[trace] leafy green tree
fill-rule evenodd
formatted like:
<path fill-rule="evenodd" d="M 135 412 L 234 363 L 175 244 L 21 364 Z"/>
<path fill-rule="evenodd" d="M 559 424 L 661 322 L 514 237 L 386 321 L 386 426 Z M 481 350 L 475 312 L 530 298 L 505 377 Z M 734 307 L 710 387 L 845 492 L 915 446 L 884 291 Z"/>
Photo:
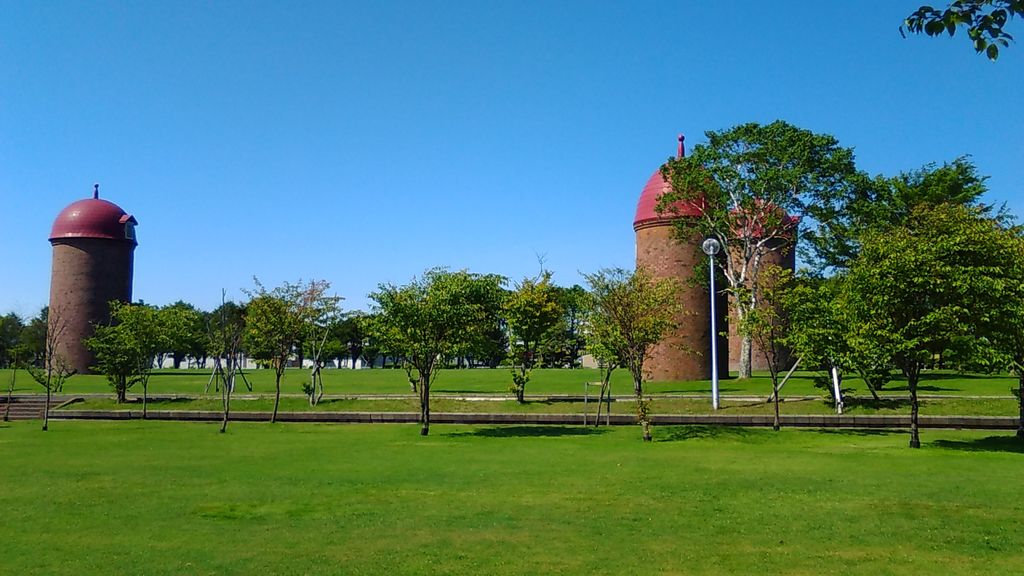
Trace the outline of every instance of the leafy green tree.
<path fill-rule="evenodd" d="M 339 364 L 345 359 L 350 363 L 350 367 L 354 368 L 356 360 L 362 356 L 367 338 L 365 327 L 365 313 L 361 311 L 356 311 L 345 316 L 332 326 L 330 348 Z"/>
<path fill-rule="evenodd" d="M 587 290 L 578 284 L 571 287 L 558 287 L 559 299 L 563 313 L 562 317 L 545 338 L 547 342 L 543 362 L 544 367 L 566 367 L 575 368 L 579 367 L 582 352 L 586 345 L 586 340 L 582 330 L 584 318 L 589 297 Z"/>
<path fill-rule="evenodd" d="M 22 332 L 24 328 L 24 324 L 21 318 L 16 314 L 12 312 L 0 317 L 0 367 L 9 367 L 12 359 L 11 351 L 20 343 Z"/>
<path fill-rule="evenodd" d="M 844 301 L 847 279 L 845 275 L 838 275 L 827 278 L 804 276 L 797 278 L 783 297 L 783 307 L 789 319 L 789 326 L 784 341 L 806 366 L 822 368 L 830 373 L 835 371 L 841 388 L 842 379 L 846 371 L 856 372 L 862 379 L 876 402 L 880 400 L 878 393 L 891 378 L 892 365 L 887 357 L 875 358 L 870 346 L 861 346 L 854 336 L 856 332 Z M 828 390 L 837 403 L 842 402 L 842 398 L 836 396 L 833 386 L 827 384 L 829 376 L 817 379 L 816 384 Z"/>
<path fill-rule="evenodd" d="M 858 340 L 878 357 L 887 357 L 907 378 L 911 407 L 911 448 L 920 447 L 918 424 L 919 410 L 917 392 L 922 368 L 958 339 L 987 338 L 1003 331 L 1003 313 L 1007 302 L 1021 300 L 1021 285 L 1008 274 L 1018 256 L 1009 234 L 995 220 L 981 216 L 978 211 L 963 206 L 943 205 L 915 209 L 904 225 L 868 235 L 864 240 L 860 255 L 851 268 L 846 300 Z"/>
<path fill-rule="evenodd" d="M 543 271 L 539 277 L 525 278 L 515 285 L 514 289 L 504 299 L 503 314 L 508 331 L 509 351 L 508 357 L 512 364 L 511 370 L 513 379 L 512 391 L 519 403 L 524 403 L 525 389 L 530 377 L 532 370 L 539 360 L 545 338 L 561 319 L 564 313 L 557 288 L 551 281 L 551 272 Z"/>
<path fill-rule="evenodd" d="M 697 215 L 673 219 L 676 238 L 689 244 L 695 237 L 715 237 L 720 243 L 725 256 L 716 260 L 724 275 L 736 317 L 741 324 L 748 313 L 757 307 L 759 298 L 756 281 L 766 254 L 792 251 L 796 240 L 796 218 L 802 216 L 818 198 L 840 196 L 856 173 L 851 150 L 840 146 L 833 136 L 816 134 L 781 121 L 766 125 L 747 123 L 719 132 L 706 132 L 707 143 L 697 145 L 689 156 L 670 160 L 661 170 L 672 190 L 661 197 L 658 208 L 665 215 Z M 750 377 L 751 337 L 743 335 L 740 357 L 740 378 Z"/>
<path fill-rule="evenodd" d="M 322 369 L 330 351 L 329 343 L 333 326 L 341 321 L 341 310 L 340 305 L 341 297 L 329 294 L 330 284 L 327 280 L 314 280 L 298 287 L 296 311 L 302 324 L 300 347 L 303 341 L 308 348 L 308 356 L 312 363 L 309 383 L 304 386 L 310 405 L 315 406 L 322 399 L 324 392 Z"/>
<path fill-rule="evenodd" d="M 644 440 L 651 441 L 649 402 L 643 395 L 644 363 L 651 350 L 674 326 L 674 319 L 679 311 L 678 294 L 682 287 L 672 278 L 655 279 L 647 271 L 640 269 L 632 273 L 621 269 L 605 269 L 585 276 L 590 289 L 591 303 L 587 321 L 589 342 L 592 353 L 604 363 L 607 376 L 618 366 L 625 366 L 632 375 L 638 420 L 641 426 Z"/>
<path fill-rule="evenodd" d="M 181 328 L 171 323 L 179 320 L 162 314 L 154 307 L 143 304 L 129 304 L 112 301 L 110 305 L 110 324 L 96 326 L 94 336 L 86 339 L 85 344 L 96 356 L 96 370 L 105 375 L 115 392 L 118 403 L 126 402 L 126 392 L 139 383 L 143 388 L 143 419 L 148 415 L 148 383 L 157 354 L 168 347 L 168 335 Z"/>
<path fill-rule="evenodd" d="M 24 368 L 29 354 L 27 348 L 20 343 L 7 350 L 7 363 L 12 372 L 9 379 L 3 421 L 6 422 L 10 420 L 10 411 L 12 398 L 16 385 L 16 379 L 19 369 Z"/>
<path fill-rule="evenodd" d="M 297 285 L 288 283 L 269 291 L 257 282 L 257 290 L 246 306 L 246 323 L 244 335 L 244 342 L 247 352 L 252 358 L 268 363 L 275 372 L 275 397 L 274 406 L 270 422 L 275 424 L 279 408 L 281 381 L 289 359 L 305 328 L 296 294 L 298 290 Z"/>
<path fill-rule="evenodd" d="M 492 306 L 500 294 L 502 278 L 498 276 L 473 274 L 465 271 L 452 272 L 442 268 L 433 268 L 404 285 L 381 284 L 369 297 L 374 303 L 374 315 L 370 330 L 371 337 L 377 339 L 387 349 L 405 358 L 415 373 L 420 401 L 421 435 L 429 434 L 430 412 L 429 402 L 431 385 L 444 358 L 454 356 L 485 337 L 494 320 Z"/>
<path fill-rule="evenodd" d="M 1001 316 L 1000 330 L 992 337 L 993 346 L 1006 357 L 1018 378 L 1017 392 L 1019 404 L 1019 423 L 1017 434 L 1019 438 L 1024 439 L 1024 296 L 1015 297 L 1011 295 L 1003 301 L 1005 308 Z M 1012 237 L 1010 250 L 1016 254 L 1009 266 L 1004 271 L 1010 278 L 1009 286 L 1024 291 L 1024 228 L 1016 228 L 1009 233 Z"/>
<path fill-rule="evenodd" d="M 29 363 L 34 366 L 41 366 L 45 360 L 46 350 L 46 342 L 49 323 L 49 306 L 44 306 L 37 315 L 28 322 L 24 327 L 20 336 L 20 343 L 26 347 L 30 355 Z"/>
<path fill-rule="evenodd" d="M 208 351 L 215 356 L 217 368 L 211 379 L 219 379 L 218 388 L 221 393 L 222 409 L 222 420 L 219 433 L 226 432 L 230 416 L 230 404 L 237 377 L 240 373 L 242 357 L 241 349 L 245 328 L 245 307 L 226 300 L 226 294 L 222 289 L 222 302 L 215 312 L 207 316 L 208 330 L 205 342 Z"/>
<path fill-rule="evenodd" d="M 847 270 L 860 251 L 859 239 L 867 233 L 880 232 L 890 227 L 900 225 L 908 219 L 913 210 L 947 203 L 972 207 L 985 215 L 993 216 L 1006 223 L 1010 219 L 1005 210 L 983 203 L 983 196 L 987 190 L 985 183 L 987 177 L 980 175 L 968 157 L 962 157 L 941 165 L 933 164 L 892 177 L 879 176 L 872 179 L 863 174 L 854 175 L 846 185 L 833 193 L 815 194 L 807 209 L 811 221 L 804 226 L 803 238 L 806 242 L 805 258 L 817 272 L 842 271 Z"/>
<path fill-rule="evenodd" d="M 1012 17 L 1024 17 L 1024 0 L 954 0 L 943 11 L 928 5 L 922 6 L 907 17 L 900 29 L 901 35 L 905 29 L 918 34 L 923 33 L 929 36 L 938 36 L 945 33 L 952 37 L 959 28 L 965 28 L 969 39 L 977 53 L 983 53 L 992 61 L 997 60 L 1000 46 L 1007 47 L 1014 38 L 1003 29 Z"/>
<path fill-rule="evenodd" d="M 159 352 L 172 355 L 174 369 L 178 369 L 185 358 L 189 356 L 197 360 L 207 346 L 207 331 L 204 317 L 202 313 L 192 305 L 181 300 L 159 309 L 163 324 L 172 331 L 165 334 L 166 349 Z"/>
<path fill-rule="evenodd" d="M 741 334 L 748 335 L 756 342 L 762 353 L 766 362 L 772 384 L 772 395 L 774 410 L 773 430 L 778 431 L 781 426 L 779 406 L 779 376 L 783 363 L 788 357 L 785 336 L 789 327 L 788 317 L 784 312 L 784 299 L 790 287 L 791 279 L 791 272 L 771 263 L 764 267 L 757 279 L 757 287 L 761 297 L 761 305 L 748 312 L 739 328 Z"/>

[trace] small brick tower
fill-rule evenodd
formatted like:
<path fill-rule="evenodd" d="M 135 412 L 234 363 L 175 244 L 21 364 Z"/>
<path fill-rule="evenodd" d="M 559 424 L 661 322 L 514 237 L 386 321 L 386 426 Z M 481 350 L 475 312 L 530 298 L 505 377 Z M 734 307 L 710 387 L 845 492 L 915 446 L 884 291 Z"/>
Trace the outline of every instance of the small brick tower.
<path fill-rule="evenodd" d="M 137 242 L 135 233 L 136 219 L 114 204 L 100 198 L 97 184 L 92 198 L 75 201 L 62 210 L 54 221 L 49 240 L 53 248 L 51 281 L 49 305 L 51 326 L 57 318 L 63 324 L 56 350 L 78 373 L 87 373 L 95 358 L 83 344 L 83 339 L 92 335 L 94 325 L 109 321 L 109 301 L 114 300 L 130 302 L 132 297 L 133 263 L 134 252 Z"/>
<path fill-rule="evenodd" d="M 703 238 L 696 236 L 685 242 L 676 240 L 673 219 L 699 216 L 698 208 L 685 206 L 679 208 L 676 215 L 660 214 L 655 210 L 660 197 L 671 188 L 658 169 L 651 175 L 640 196 L 633 225 L 636 236 L 636 266 L 645 268 L 655 277 L 673 277 L 679 280 L 684 288 L 680 301 L 684 314 L 677 318 L 677 329 L 654 348 L 645 363 L 648 378 L 655 381 L 709 379 L 711 375 L 710 338 L 710 308 L 709 295 L 703 278 L 695 278 L 699 273 L 706 274 L 708 269 L 699 266 L 706 257 L 700 248 Z M 729 348 L 727 338 L 718 336 L 719 373 L 727 374 Z M 719 332 L 726 330 L 727 302 L 725 296 L 716 300 Z M 678 138 L 678 157 L 684 156 L 684 138 L 681 134 Z"/>

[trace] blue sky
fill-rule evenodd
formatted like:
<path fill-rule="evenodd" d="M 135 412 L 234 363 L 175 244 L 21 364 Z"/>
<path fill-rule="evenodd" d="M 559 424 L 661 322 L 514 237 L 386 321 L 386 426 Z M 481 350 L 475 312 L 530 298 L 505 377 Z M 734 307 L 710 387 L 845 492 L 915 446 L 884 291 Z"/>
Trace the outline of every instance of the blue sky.
<path fill-rule="evenodd" d="M 485 2 L 375 0 L 362 2 L 5 2 L 0 28 L 0 270 L 0 311 L 33 316 L 48 299 L 51 221 L 66 204 L 89 195 L 93 185 L 139 219 L 134 296 L 159 305 L 182 299 L 208 309 L 219 303 L 221 288 L 237 299 L 257 275 L 265 285 L 310 278 L 329 279 L 349 309 L 366 307 L 366 294 L 382 282 L 402 282 L 436 264 L 516 277 L 537 273 L 539 254 L 561 284 L 580 282 L 579 272 L 634 264 L 632 216 L 646 178 L 675 150 L 675 134 L 685 132 L 689 146 L 703 141 L 703 131 L 778 119 L 831 135 L 855 149 L 860 169 L 889 175 L 969 153 L 990 183 L 989 199 L 1024 215 L 1024 89 L 1024 45 L 1012 45 L 995 64 L 973 53 L 965 39 L 900 38 L 898 25 L 920 2 L 887 0 L 844 2 L 797 1 Z M 1024 38 L 1024 22 L 1012 21 L 1008 31 Z"/>

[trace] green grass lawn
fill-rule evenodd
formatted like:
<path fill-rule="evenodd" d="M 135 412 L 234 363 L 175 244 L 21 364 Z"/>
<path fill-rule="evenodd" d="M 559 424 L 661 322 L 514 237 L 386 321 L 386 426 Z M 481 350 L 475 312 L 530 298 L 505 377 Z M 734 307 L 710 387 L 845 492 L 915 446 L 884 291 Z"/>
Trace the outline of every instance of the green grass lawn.
<path fill-rule="evenodd" d="M 324 370 L 325 389 L 328 394 L 401 394 L 410 392 L 403 370 Z M 926 372 L 920 385 L 920 393 L 946 395 L 991 395 L 1008 396 L 1016 385 L 1016 378 L 1008 375 L 961 375 L 945 372 Z M 507 393 L 511 377 L 507 369 L 473 369 L 469 370 L 444 370 L 439 373 L 432 389 L 436 393 Z M 584 383 L 599 380 L 598 370 L 593 369 L 564 370 L 554 369 L 537 369 L 527 387 L 527 394 L 583 394 Z M 201 394 L 209 379 L 208 371 L 192 370 L 163 370 L 155 372 L 150 381 L 151 394 Z M 725 379 L 720 384 L 721 393 L 727 395 L 768 395 L 771 389 L 768 377 L 762 373 L 749 380 Z M 652 394 L 710 393 L 710 381 L 649 382 L 645 389 Z M 70 394 L 110 393 L 110 386 L 102 375 L 75 375 L 66 383 L 65 391 Z M 824 390 L 814 387 L 812 372 L 797 372 L 783 390 L 783 396 L 822 395 Z M 285 393 L 301 393 L 301 384 L 309 381 L 309 370 L 287 369 L 282 388 Z M 256 393 L 273 393 L 273 371 L 256 370 L 247 373 Z M 617 370 L 613 376 L 613 392 L 617 394 L 631 394 L 632 384 L 627 370 Z M 19 372 L 16 392 L 25 393 L 42 391 L 24 372 Z M 844 380 L 844 388 L 851 393 L 865 396 L 869 393 L 859 379 L 851 377 Z M 905 381 L 898 379 L 886 387 L 885 393 L 906 395 Z M 0 370 L 0 384 L 5 386 L 10 377 L 10 370 Z M 132 390 L 140 395 L 142 390 Z"/>
<path fill-rule="evenodd" d="M 33 422 L 0 423 L 0 540 L 3 574 L 860 574 L 1024 574 L 1024 501 L 1016 496 L 1024 470 L 1024 444 L 1007 434 L 928 430 L 922 450 L 907 450 L 905 432 L 732 429 L 711 427 L 658 427 L 652 444 L 641 443 L 638 428 L 434 426 L 430 437 L 419 437 L 417 427 L 400 425 L 279 425 L 234 423 L 223 436 L 214 425 L 158 422 L 55 422 L 46 434 Z"/>
<path fill-rule="evenodd" d="M 431 401 L 431 412 L 520 413 L 547 413 L 568 414 L 588 412 L 594 414 L 597 410 L 596 398 L 588 404 L 580 401 L 528 401 L 522 405 L 513 400 L 493 401 L 468 401 L 434 397 Z M 324 399 L 313 408 L 304 397 L 282 397 L 280 411 L 376 412 L 419 412 L 419 401 L 414 398 L 379 400 L 357 399 Z M 952 397 L 919 401 L 922 415 L 1019 416 L 1018 401 L 1013 399 L 971 399 Z M 847 405 L 843 413 L 850 415 L 910 415 L 910 405 L 907 399 L 885 399 L 878 403 L 865 399 Z M 707 400 L 670 398 L 659 398 L 651 401 L 650 407 L 652 414 L 711 414 L 710 396 Z M 210 396 L 206 398 L 150 401 L 149 410 L 180 410 L 221 411 L 222 405 L 219 397 Z M 824 400 L 791 400 L 781 402 L 780 413 L 795 415 L 835 414 L 834 404 Z M 117 404 L 113 398 L 90 398 L 64 407 L 69 410 L 141 410 L 141 400 L 136 398 L 127 403 Z M 774 414 L 771 403 L 723 400 L 718 414 Z M 231 411 L 272 411 L 273 395 L 264 395 L 257 399 L 232 399 Z M 635 413 L 635 401 L 620 400 L 611 403 L 612 413 Z"/>

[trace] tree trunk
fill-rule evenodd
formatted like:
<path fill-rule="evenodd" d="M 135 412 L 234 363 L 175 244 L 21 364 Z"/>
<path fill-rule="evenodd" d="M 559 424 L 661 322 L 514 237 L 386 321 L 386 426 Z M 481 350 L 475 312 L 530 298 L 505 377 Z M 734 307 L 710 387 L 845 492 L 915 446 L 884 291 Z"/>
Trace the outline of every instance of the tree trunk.
<path fill-rule="evenodd" d="M 864 382 L 872 396 L 875 403 L 880 402 L 880 397 L 872 384 L 871 385 L 865 377 Z"/>
<path fill-rule="evenodd" d="M 48 431 L 48 420 L 51 398 L 51 392 L 49 384 L 46 390 L 46 398 L 44 406 L 42 429 L 44 431 Z"/>
<path fill-rule="evenodd" d="M 1019 418 L 1017 434 L 1018 438 L 1024 439 L 1024 370 L 1018 369 L 1019 375 L 1019 382 L 1018 380 L 1019 387 L 1018 391 L 1019 399 Z"/>
<path fill-rule="evenodd" d="M 10 413 L 10 407 L 12 399 L 13 391 L 15 387 L 16 380 L 17 368 L 13 368 L 11 378 L 8 390 L 7 399 L 5 406 L 5 411 L 3 421 L 6 422 L 10 421 L 9 415 Z"/>
<path fill-rule="evenodd" d="M 920 443 L 918 425 L 918 420 L 919 410 L 917 392 L 917 373 L 912 373 L 908 375 L 908 388 L 910 392 L 911 408 L 911 424 L 910 433 L 911 435 L 909 445 L 910 448 L 920 448 Z"/>
<path fill-rule="evenodd" d="M 649 419 L 645 417 L 642 421 L 641 424 L 643 432 L 643 440 L 646 442 L 652 442 L 652 436 L 650 428 L 650 423 Z"/>
<path fill-rule="evenodd" d="M 225 398 L 223 406 L 223 411 L 222 424 L 220 428 L 220 433 L 225 433 L 228 424 L 229 414 L 229 398 Z"/>
<path fill-rule="evenodd" d="M 429 432 L 430 409 L 429 408 L 429 374 L 426 378 L 421 374 L 419 383 L 421 411 L 420 417 L 421 427 L 420 435 L 427 436 Z"/>
<path fill-rule="evenodd" d="M 118 384 L 116 387 L 116 404 L 122 404 L 126 402 L 126 395 L 127 383 L 123 378 L 119 378 Z"/>
<path fill-rule="evenodd" d="M 231 390 L 233 387 L 232 382 L 226 381 L 223 392 L 222 391 L 223 411 L 222 424 L 220 429 L 220 433 L 225 433 L 228 424 L 230 404 L 230 398 Z"/>
<path fill-rule="evenodd" d="M 739 379 L 747 379 L 752 377 L 752 339 L 750 335 L 743 335 L 741 338 L 741 342 L 739 364 Z"/>
<path fill-rule="evenodd" d="M 281 369 L 276 372 L 275 385 L 275 398 L 272 416 L 270 423 L 276 423 L 276 420 L 278 412 L 280 399 L 280 392 L 281 388 L 280 385 L 283 369 Z"/>
<path fill-rule="evenodd" d="M 143 410 L 142 419 L 147 419 L 148 413 L 148 381 L 144 379 L 143 384 Z"/>
<path fill-rule="evenodd" d="M 778 390 L 778 386 L 773 382 L 774 417 L 773 422 L 773 431 L 779 431 L 781 427 L 780 410 L 780 402 Z"/>

